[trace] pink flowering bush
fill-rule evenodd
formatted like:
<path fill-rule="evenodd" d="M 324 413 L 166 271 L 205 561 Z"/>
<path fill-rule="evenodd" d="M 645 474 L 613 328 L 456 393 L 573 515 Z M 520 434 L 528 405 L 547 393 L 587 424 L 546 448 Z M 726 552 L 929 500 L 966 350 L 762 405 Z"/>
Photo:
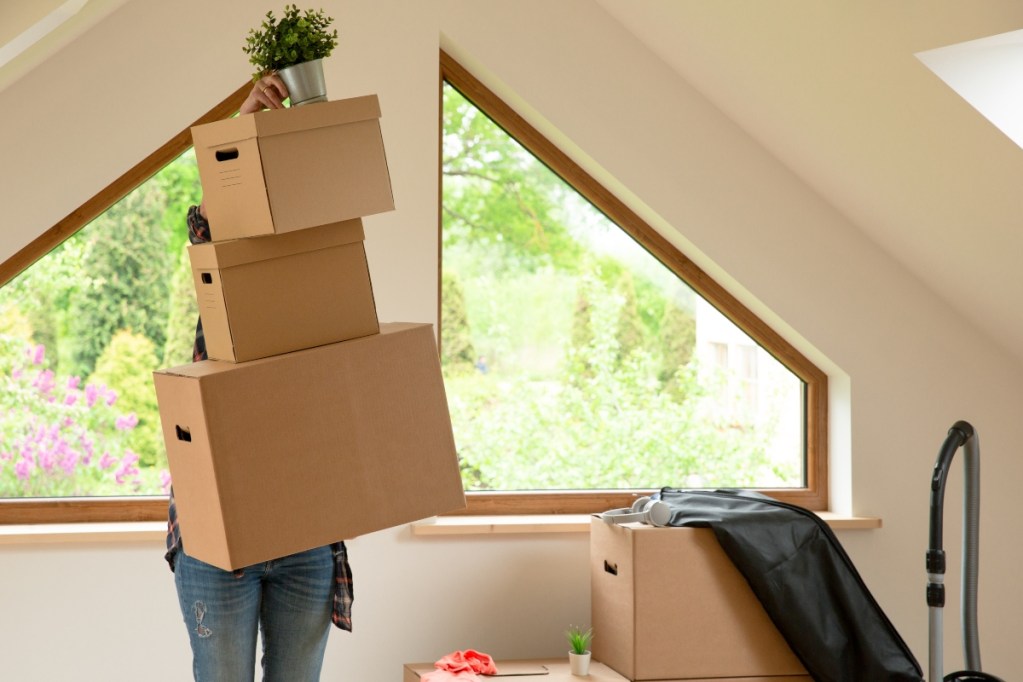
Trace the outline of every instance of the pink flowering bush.
<path fill-rule="evenodd" d="M 137 415 L 119 412 L 117 392 L 101 384 L 91 383 L 83 387 L 78 377 L 59 377 L 45 367 L 45 348 L 40 345 L 19 350 L 22 341 L 0 336 L 0 498 L 117 495 L 165 492 L 170 480 L 165 471 L 142 471 L 138 465 L 140 456 L 127 446 L 138 421 Z"/>

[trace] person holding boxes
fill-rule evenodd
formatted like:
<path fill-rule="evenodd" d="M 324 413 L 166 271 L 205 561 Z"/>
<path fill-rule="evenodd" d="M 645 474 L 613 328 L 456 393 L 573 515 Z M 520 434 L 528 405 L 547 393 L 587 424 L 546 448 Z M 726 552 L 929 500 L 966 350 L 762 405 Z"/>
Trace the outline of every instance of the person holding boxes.
<path fill-rule="evenodd" d="M 194 679 L 221 682 L 249 682 L 254 679 L 257 633 L 262 633 L 262 666 L 264 682 L 301 682 L 318 680 L 331 624 L 351 632 L 352 576 L 343 541 L 228 572 L 189 556 L 179 528 L 172 489 L 170 497 L 166 558 L 173 572 L 180 605 L 192 649 Z M 288 95 L 286 85 L 275 73 L 259 79 L 238 111 L 241 116 L 266 109 L 280 109 Z M 194 244 L 211 240 L 203 202 L 189 209 L 187 219 L 190 242 Z M 207 359 L 201 319 L 197 323 L 193 362 Z"/>

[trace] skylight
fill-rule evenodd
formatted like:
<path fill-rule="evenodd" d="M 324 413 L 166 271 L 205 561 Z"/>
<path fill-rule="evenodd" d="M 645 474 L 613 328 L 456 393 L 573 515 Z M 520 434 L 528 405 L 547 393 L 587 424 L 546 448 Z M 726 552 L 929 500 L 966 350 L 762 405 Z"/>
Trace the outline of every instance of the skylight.
<path fill-rule="evenodd" d="M 1023 147 L 1023 29 L 917 53 L 917 57 L 950 87 L 1018 145 Z"/>

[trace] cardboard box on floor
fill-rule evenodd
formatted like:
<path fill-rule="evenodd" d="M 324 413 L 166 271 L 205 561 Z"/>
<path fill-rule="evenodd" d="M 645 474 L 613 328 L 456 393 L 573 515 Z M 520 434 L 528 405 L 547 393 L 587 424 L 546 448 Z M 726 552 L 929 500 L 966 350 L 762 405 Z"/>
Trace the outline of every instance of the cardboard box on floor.
<path fill-rule="evenodd" d="M 153 372 L 183 542 L 189 554 L 222 569 L 230 570 L 464 507 L 465 502 L 433 329 L 428 324 L 392 323 L 382 325 L 380 334 L 243 363 L 205 361 Z"/>
<path fill-rule="evenodd" d="M 284 234 L 192 245 L 188 250 L 209 359 L 239 362 L 271 356 L 377 333 L 379 328 L 364 246 L 364 231 L 360 218 L 348 221 Z"/>
<path fill-rule="evenodd" d="M 285 109 L 267 110 L 191 128 L 211 236 L 214 241 L 287 232 L 392 210 L 394 205 L 379 121 L 380 109 L 376 94 Z"/>
<path fill-rule="evenodd" d="M 762 680 L 811 680 L 806 671 L 770 619 L 746 581 L 721 548 L 710 528 L 660 528 L 638 523 L 611 525 L 594 516 L 591 521 L 591 604 L 594 635 L 592 655 L 630 680 L 695 680 L 707 678 L 737 678 Z"/>

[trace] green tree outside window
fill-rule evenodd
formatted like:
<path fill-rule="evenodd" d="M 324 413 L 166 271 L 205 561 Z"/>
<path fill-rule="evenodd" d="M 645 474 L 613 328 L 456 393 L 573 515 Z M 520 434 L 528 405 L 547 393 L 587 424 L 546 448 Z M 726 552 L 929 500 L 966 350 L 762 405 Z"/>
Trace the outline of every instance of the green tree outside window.
<path fill-rule="evenodd" d="M 201 194 L 194 155 L 189 150 L 73 236 L 0 289 L 0 498 L 164 494 L 170 481 L 152 380 L 153 369 L 190 362 L 197 311 L 187 255 L 186 210 Z"/>
<path fill-rule="evenodd" d="M 449 84 L 443 88 L 442 199 L 442 358 L 464 483 L 467 490 L 643 489 L 663 486 L 798 487 L 804 482 L 802 442 L 784 434 L 801 433 L 801 382 L 712 308 L 675 275 L 553 173 Z M 700 352 L 701 334 L 724 334 L 727 342 L 755 348 L 772 367 L 756 386 L 758 400 L 750 400 L 750 377 L 741 386 L 733 368 L 716 365 Z"/>

